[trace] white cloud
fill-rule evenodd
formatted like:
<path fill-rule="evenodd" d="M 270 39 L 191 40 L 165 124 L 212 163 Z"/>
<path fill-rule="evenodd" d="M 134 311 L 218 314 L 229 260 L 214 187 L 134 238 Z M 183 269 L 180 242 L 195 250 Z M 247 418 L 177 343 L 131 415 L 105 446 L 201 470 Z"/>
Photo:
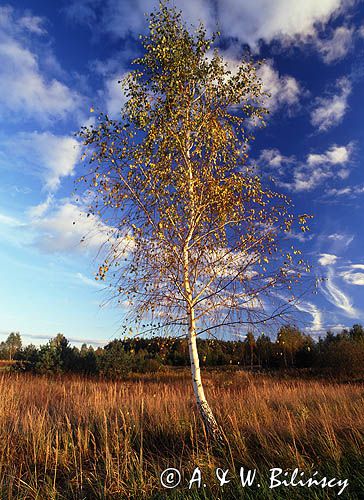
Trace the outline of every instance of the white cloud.
<path fill-rule="evenodd" d="M 146 27 L 146 21 L 145 14 L 150 12 L 158 3 L 151 0 L 127 0 L 125 1 L 109 0 L 106 1 L 102 16 L 102 21 L 103 29 L 110 34 L 116 37 L 124 38 L 130 33 L 135 34 L 144 32 Z"/>
<path fill-rule="evenodd" d="M 270 96 L 267 102 L 267 107 L 273 112 L 282 106 L 291 107 L 296 105 L 299 103 L 299 99 L 302 92 L 300 85 L 294 77 L 287 75 L 279 75 L 279 72 L 273 67 L 273 63 L 270 59 L 258 69 L 257 73 L 263 84 L 263 90 L 269 93 Z"/>
<path fill-rule="evenodd" d="M 3 225 L 11 227 L 18 227 L 23 225 L 23 224 L 19 219 L 15 218 L 15 217 L 0 213 L 0 225 Z"/>
<path fill-rule="evenodd" d="M 307 164 L 310 166 L 315 166 L 324 164 L 335 165 L 342 165 L 348 162 L 353 148 L 351 142 L 346 146 L 338 146 L 334 145 L 330 148 L 324 153 L 320 154 L 309 154 L 307 158 Z"/>
<path fill-rule="evenodd" d="M 108 343 L 110 339 L 106 340 L 98 339 L 80 338 L 67 336 L 67 340 L 72 344 L 73 343 L 85 344 L 89 345 L 102 346 Z M 51 335 L 47 335 L 30 333 L 24 333 L 22 330 L 21 337 L 37 340 L 50 340 L 55 337 Z M 10 330 L 5 332 L 0 332 L 0 335 L 7 336 L 11 333 Z M 56 330 L 53 335 L 56 336 Z"/>
<path fill-rule="evenodd" d="M 351 194 L 351 188 L 349 187 L 345 187 L 347 188 L 343 188 L 339 189 L 333 188 L 329 190 L 326 192 L 328 195 L 341 196 L 349 194 Z"/>
<path fill-rule="evenodd" d="M 345 178 L 349 175 L 349 170 L 342 167 L 349 163 L 354 146 L 350 143 L 345 146 L 338 146 L 334 145 L 325 152 L 320 154 L 312 153 L 308 155 L 306 164 L 301 164 L 294 170 L 293 177 L 293 182 L 290 183 L 290 187 L 296 191 L 308 191 L 316 188 L 324 182 L 330 179 Z M 340 167 L 339 169 L 334 167 Z"/>
<path fill-rule="evenodd" d="M 104 285 L 101 284 L 96 281 L 95 280 L 85 276 L 81 273 L 80 272 L 76 273 L 76 278 L 84 284 L 85 284 L 88 286 L 89 286 L 100 289 L 101 288 L 105 288 Z"/>
<path fill-rule="evenodd" d="M 337 233 L 334 233 L 330 235 L 329 234 L 328 239 L 329 239 L 341 241 L 345 238 L 345 235 Z"/>
<path fill-rule="evenodd" d="M 334 233 L 329 235 L 328 234 L 327 238 L 333 241 L 334 241 L 336 246 L 341 246 L 348 247 L 350 244 L 354 239 L 354 235 L 343 234 L 339 233 Z"/>
<path fill-rule="evenodd" d="M 83 23 L 91 27 L 97 21 L 96 12 L 93 8 L 98 4 L 97 0 L 71 0 L 68 6 L 63 9 L 66 14 L 71 20 L 75 20 Z"/>
<path fill-rule="evenodd" d="M 116 38 L 124 38 L 131 34 L 135 36 L 146 31 L 147 24 L 146 17 L 153 9 L 158 7 L 158 0 L 106 0 L 102 2 L 99 0 L 74 0 L 64 9 L 68 16 L 79 21 L 89 25 Z M 216 20 L 211 3 L 207 0 L 176 0 L 172 3 L 182 10 L 184 18 L 187 22 L 196 25 L 200 20 L 214 31 L 216 30 Z M 102 9 L 96 10 L 102 4 Z"/>
<path fill-rule="evenodd" d="M 352 272 L 348 271 L 341 274 L 342 278 L 348 283 L 353 285 L 357 285 L 364 286 L 364 273 L 360 272 Z"/>
<path fill-rule="evenodd" d="M 253 3 L 240 0 L 218 0 L 218 18 L 223 31 L 238 39 L 248 43 L 253 47 L 257 47 L 258 42 L 262 39 L 269 42 L 275 39 L 281 39 L 292 42 L 315 34 L 315 24 L 320 23 L 326 23 L 333 15 L 338 13 L 339 9 L 343 3 L 339 0 L 301 0 L 293 2 L 289 0 L 257 0 Z"/>
<path fill-rule="evenodd" d="M 332 254 L 330 254 L 322 253 L 321 255 L 320 253 L 320 258 L 318 260 L 319 264 L 323 266 L 326 266 L 335 264 L 337 260 L 337 256 Z"/>
<path fill-rule="evenodd" d="M 342 310 L 348 317 L 354 318 L 358 318 L 359 313 L 354 307 L 352 303 L 351 298 L 346 295 L 342 290 L 340 290 L 333 280 L 333 270 L 329 268 L 328 273 L 325 284 L 322 288 L 322 290 L 327 299 L 330 302 L 338 308 Z"/>
<path fill-rule="evenodd" d="M 352 0 L 297 0 L 293 2 L 289 0 L 257 0 L 250 2 L 243 0 L 189 0 L 174 0 L 174 4 L 183 11 L 183 15 L 187 22 L 196 25 L 200 21 L 204 22 L 210 32 L 216 31 L 217 26 L 223 35 L 235 39 L 238 44 L 247 43 L 257 52 L 261 39 L 268 43 L 277 40 L 285 44 L 300 44 L 310 40 L 328 63 L 343 56 L 350 46 L 350 28 L 342 27 L 336 29 L 328 40 L 318 40 L 318 30 L 322 30 L 327 22 L 345 11 L 351 4 Z M 158 0 L 104 0 L 75 0 L 65 9 L 69 16 L 116 37 L 124 38 L 130 34 L 136 35 L 146 30 L 145 13 L 149 13 L 158 6 Z M 97 10 L 102 5 L 102 9 Z"/>
<path fill-rule="evenodd" d="M 36 236 L 33 244 L 43 251 L 48 253 L 61 252 L 81 252 L 87 249 L 98 249 L 112 239 L 113 229 L 105 224 L 95 215 L 88 215 L 82 208 L 68 201 L 66 201 L 55 209 L 50 213 L 42 217 L 33 219 L 30 226 L 36 231 Z"/>
<path fill-rule="evenodd" d="M 331 177 L 331 172 L 326 169 L 319 169 L 319 168 L 312 170 L 304 166 L 296 169 L 294 173 L 294 181 L 292 185 L 293 190 L 298 191 L 308 191 L 314 189 L 324 181 Z"/>
<path fill-rule="evenodd" d="M 314 332 L 318 332 L 322 330 L 323 328 L 323 322 L 322 313 L 317 306 L 309 302 L 299 302 L 294 306 L 299 310 L 305 312 L 311 315 L 312 317 L 312 323 L 310 327 L 309 326 L 309 331 Z"/>
<path fill-rule="evenodd" d="M 19 19 L 18 24 L 20 27 L 24 28 L 30 32 L 38 35 L 42 35 L 46 33 L 46 31 L 44 27 L 44 19 L 40 17 L 36 16 L 29 15 L 25 15 Z"/>
<path fill-rule="evenodd" d="M 323 98 L 318 98 L 315 103 L 315 108 L 311 113 L 311 122 L 313 126 L 317 127 L 319 131 L 325 131 L 339 123 L 343 118 L 348 108 L 348 103 L 347 105 L 348 98 L 351 92 L 351 84 L 347 77 L 342 77 L 336 83 L 338 91 L 336 94 Z"/>
<path fill-rule="evenodd" d="M 272 167 L 276 168 L 277 167 L 281 167 L 284 162 L 286 161 L 286 157 L 283 156 L 278 149 L 275 148 L 271 149 L 263 149 L 258 160 L 258 162 L 262 162 L 267 164 Z"/>
<path fill-rule="evenodd" d="M 41 17 L 32 15 L 28 10 L 22 17 L 18 17 L 14 15 L 14 9 L 9 5 L 4 6 L 0 6 L 0 30 L 2 34 L 3 32 L 7 33 L 10 31 L 17 34 L 22 34 L 24 30 L 30 32 L 34 34 L 41 35 L 47 32 L 46 31 L 43 25 L 45 24 L 45 19 Z"/>
<path fill-rule="evenodd" d="M 355 285 L 364 286 L 364 273 L 359 271 L 364 271 L 364 265 L 362 264 L 353 264 L 351 265 L 350 265 L 348 270 L 342 272 L 340 275 L 343 279 L 343 280 L 349 284 Z"/>
<path fill-rule="evenodd" d="M 260 154 L 259 158 L 253 163 L 256 168 L 264 172 L 264 168 L 269 171 L 270 168 L 272 177 L 278 176 L 275 180 L 279 186 L 296 191 L 307 191 L 315 189 L 325 181 L 332 179 L 345 179 L 350 173 L 348 166 L 351 160 L 352 153 L 354 149 L 353 143 L 350 143 L 345 146 L 332 145 L 325 153 L 310 153 L 307 157 L 306 162 L 298 161 L 295 156 L 285 156 L 277 149 L 263 149 Z"/>
<path fill-rule="evenodd" d="M 333 188 L 326 191 L 326 195 L 331 196 L 337 197 L 344 196 L 348 196 L 352 198 L 358 195 L 360 195 L 364 193 L 364 186 L 348 186 L 343 188 L 337 189 L 339 188 Z"/>
<path fill-rule="evenodd" d="M 297 240 L 301 242 L 301 243 L 305 242 L 310 241 L 314 238 L 314 235 L 312 234 L 307 234 L 307 232 L 298 232 L 291 230 L 290 232 L 285 234 L 285 237 Z"/>
<path fill-rule="evenodd" d="M 83 254 L 94 255 L 98 254 L 98 261 L 110 248 L 110 244 L 115 243 L 116 229 L 103 222 L 97 215 L 89 214 L 83 199 L 77 203 L 66 199 L 56 201 L 50 194 L 43 203 L 29 208 L 21 218 L 6 214 L 0 213 L 0 228 L 1 238 L 6 240 L 15 246 L 22 247 L 33 246 L 45 253 Z M 130 238 L 123 239 L 119 237 L 118 241 L 128 252 L 132 247 L 132 242 Z"/>
<path fill-rule="evenodd" d="M 42 202 L 35 206 L 30 207 L 27 212 L 29 216 L 31 219 L 38 218 L 42 217 L 47 211 L 52 203 L 53 197 L 50 193 L 44 202 Z"/>
<path fill-rule="evenodd" d="M 22 116 L 26 115 L 42 119 L 57 118 L 64 118 L 70 112 L 76 108 L 78 104 L 78 96 L 65 85 L 55 79 L 47 80 L 41 75 L 37 61 L 36 56 L 15 41 L 12 40 L 5 43 L 0 44 L 0 64 L 3 69 L 0 79 L 0 106 L 3 113 L 5 112 L 13 117 L 19 112 Z"/>
<path fill-rule="evenodd" d="M 10 139 L 4 141 L 3 146 L 9 153 L 10 157 L 17 162 L 18 166 L 23 169 L 26 166 L 29 172 L 29 166 L 32 166 L 32 173 L 40 175 L 44 182 L 46 190 L 55 191 L 59 186 L 62 178 L 74 174 L 75 167 L 80 156 L 81 147 L 79 142 L 73 137 L 55 135 L 49 132 L 31 132 L 29 133 L 20 133 Z"/>
<path fill-rule="evenodd" d="M 354 30 L 352 27 L 340 26 L 335 29 L 331 38 L 327 39 L 316 39 L 316 45 L 323 58 L 324 62 L 328 64 L 343 58 L 348 53 L 352 46 L 353 40 Z"/>
<path fill-rule="evenodd" d="M 273 177 L 279 176 L 278 177 L 284 176 L 286 171 L 296 160 L 294 156 L 290 157 L 284 156 L 276 147 L 271 149 L 263 149 L 260 154 L 259 158 L 254 162 L 255 168 L 263 173 L 270 170 Z"/>
<path fill-rule="evenodd" d="M 121 107 L 126 103 L 126 97 L 124 93 L 122 88 L 121 83 L 117 83 L 126 75 L 123 75 L 120 77 L 115 76 L 108 79 L 105 84 L 105 95 L 106 107 L 108 115 L 112 118 L 116 118 L 120 117 L 120 113 Z"/>
<path fill-rule="evenodd" d="M 326 327 L 326 331 L 330 331 L 334 333 L 341 333 L 344 329 L 349 330 L 350 328 L 350 326 L 342 324 L 337 324 L 337 323 L 335 324 L 327 324 Z"/>
<path fill-rule="evenodd" d="M 22 119 L 26 117 L 37 118 L 43 121 L 66 118 L 70 112 L 74 114 L 80 103 L 80 97 L 65 84 L 54 78 L 49 78 L 42 73 L 39 66 L 39 60 L 36 54 L 30 50 L 26 43 L 21 28 L 40 35 L 42 31 L 42 23 L 40 18 L 29 16 L 22 17 L 18 21 L 10 7 L 0 9 L 0 65 L 2 69 L 0 77 L 0 113 L 15 121 L 19 115 Z"/>
<path fill-rule="evenodd" d="M 75 167 L 80 155 L 80 144 L 74 137 L 58 136 L 48 133 L 37 134 L 32 132 L 31 137 L 33 144 L 34 151 L 38 156 L 40 161 L 46 169 L 45 174 L 46 188 L 53 191 L 58 188 L 62 177 L 73 175 Z"/>
<path fill-rule="evenodd" d="M 306 162 L 298 161 L 295 156 L 288 157 L 284 155 L 277 149 L 263 149 L 258 159 L 253 164 L 262 171 L 264 166 L 267 169 L 271 169 L 273 177 L 277 175 L 276 183 L 280 186 L 295 191 L 308 191 L 316 188 L 325 181 L 331 179 L 344 179 L 349 176 L 350 171 L 348 168 L 354 148 L 353 142 L 343 146 L 332 145 L 325 153 L 310 153 L 307 157 Z"/>

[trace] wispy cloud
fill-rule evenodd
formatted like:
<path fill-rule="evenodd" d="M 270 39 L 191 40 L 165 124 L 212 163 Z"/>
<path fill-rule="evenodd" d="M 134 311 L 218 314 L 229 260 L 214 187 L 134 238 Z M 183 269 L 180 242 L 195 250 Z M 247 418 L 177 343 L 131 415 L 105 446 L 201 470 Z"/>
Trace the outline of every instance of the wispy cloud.
<path fill-rule="evenodd" d="M 122 88 L 121 83 L 117 83 L 126 75 L 124 74 L 120 76 L 115 75 L 107 79 L 105 85 L 105 96 L 106 108 L 108 115 L 112 118 L 119 118 L 121 108 L 125 103 L 127 99 L 124 93 Z"/>
<path fill-rule="evenodd" d="M 261 170 L 266 173 L 271 173 L 279 186 L 287 188 L 296 191 L 310 191 L 315 189 L 328 180 L 345 179 L 350 173 L 349 167 L 354 149 L 354 144 L 351 142 L 346 145 L 339 146 L 334 144 L 325 151 L 321 153 L 312 153 L 308 154 L 305 161 L 300 161 L 294 156 L 287 157 L 276 149 L 264 149 L 255 164 Z"/>
<path fill-rule="evenodd" d="M 45 201 L 26 210 L 22 217 L 15 217 L 11 215 L 0 213 L 0 223 L 1 237 L 6 237 L 9 242 L 21 247 L 34 247 L 47 254 L 63 254 L 67 255 L 82 254 L 89 255 L 99 251 L 101 256 L 109 248 L 108 244 L 114 240 L 117 229 L 104 223 L 97 215 L 89 214 L 83 199 L 77 202 L 67 199 L 57 200 L 50 194 Z M 77 275 L 77 279 L 89 285 L 94 283 L 83 276 Z M 130 249 L 131 245 L 126 241 L 124 245 Z"/>
<path fill-rule="evenodd" d="M 316 305 L 309 302 L 299 302 L 294 306 L 300 311 L 308 313 L 312 316 L 312 323 L 310 327 L 309 326 L 309 331 L 314 332 L 321 332 L 323 329 L 323 318 L 322 313 Z"/>
<path fill-rule="evenodd" d="M 19 18 L 18 23 L 19 27 L 23 28 L 31 33 L 38 35 L 43 35 L 47 33 L 46 29 L 45 28 L 45 19 L 41 17 L 27 14 Z"/>
<path fill-rule="evenodd" d="M 344 244 L 346 247 L 350 245 L 354 239 L 355 237 L 354 235 L 350 235 L 341 233 L 333 233 L 329 235 L 328 234 L 327 238 L 335 242 L 338 242 Z"/>
<path fill-rule="evenodd" d="M 353 306 L 351 298 L 344 293 L 334 282 L 334 272 L 332 268 L 328 269 L 327 277 L 322 288 L 324 294 L 328 301 L 344 312 L 345 315 L 352 318 L 357 318 L 360 316 L 360 312 Z"/>
<path fill-rule="evenodd" d="M 348 78 L 342 77 L 336 82 L 337 92 L 327 97 L 321 97 L 316 99 L 313 111 L 311 113 L 311 124 L 321 132 L 325 131 L 341 122 L 348 108 L 348 98 L 351 92 L 351 84 Z"/>
<path fill-rule="evenodd" d="M 312 167 L 322 165 L 342 165 L 348 162 L 353 149 L 352 143 L 347 144 L 349 145 L 343 146 L 332 145 L 326 152 L 318 154 L 314 153 L 308 155 L 307 160 L 308 166 Z"/>
<path fill-rule="evenodd" d="M 295 191 L 307 191 L 315 189 L 325 181 L 332 179 L 344 179 L 350 174 L 347 166 L 351 158 L 353 147 L 352 142 L 347 145 L 343 146 L 332 145 L 326 152 L 318 154 L 314 153 L 309 154 L 306 163 L 299 166 L 294 170 L 293 176 L 294 178 L 292 186 Z"/>
<path fill-rule="evenodd" d="M 293 230 L 288 233 L 285 233 L 285 236 L 288 238 L 294 239 L 302 243 L 305 242 L 312 240 L 314 237 L 314 235 L 307 232 L 303 232 L 293 231 Z"/>
<path fill-rule="evenodd" d="M 359 271 L 364 271 L 364 264 L 351 264 L 348 269 L 340 273 L 340 275 L 346 283 L 353 285 L 364 286 L 364 273 Z"/>
<path fill-rule="evenodd" d="M 8 215 L 0 213 L 0 225 L 3 225 L 13 227 L 20 227 L 24 225 L 25 224 L 15 217 Z"/>
<path fill-rule="evenodd" d="M 338 257 L 337 256 L 332 254 L 322 253 L 319 258 L 318 261 L 320 265 L 325 266 L 332 265 L 336 263 Z"/>
<path fill-rule="evenodd" d="M 46 200 L 42 202 L 37 205 L 30 207 L 27 211 L 28 214 L 31 219 L 37 219 L 41 217 L 46 213 L 50 206 L 53 200 L 53 196 L 49 193 L 46 199 Z"/>
<path fill-rule="evenodd" d="M 352 186 L 348 186 L 341 188 L 335 188 L 327 189 L 325 193 L 327 196 L 332 197 L 340 197 L 344 196 L 350 198 L 354 198 L 363 194 L 364 194 L 364 186 L 360 185 L 356 185 Z"/>
<path fill-rule="evenodd" d="M 26 171 L 36 175 L 40 176 L 44 184 L 44 188 L 49 191 L 54 191 L 59 188 L 62 178 L 73 175 L 80 156 L 81 147 L 78 141 L 74 137 L 54 134 L 49 132 L 20 132 L 10 137 L 2 140 L 1 145 L 3 149 L 12 159 L 13 164 L 21 171 Z"/>
<path fill-rule="evenodd" d="M 105 288 L 105 286 L 86 276 L 79 272 L 75 274 L 76 278 L 84 284 L 91 287 L 101 289 Z"/>
<path fill-rule="evenodd" d="M 260 163 L 265 164 L 274 169 L 276 169 L 280 172 L 282 172 L 282 167 L 295 162 L 295 158 L 291 156 L 291 157 L 284 156 L 277 148 L 270 149 L 263 149 L 257 162 L 259 166 Z"/>
<path fill-rule="evenodd" d="M 269 60 L 259 68 L 257 72 L 263 83 L 263 89 L 270 94 L 266 104 L 272 113 L 282 106 L 286 106 L 286 110 L 290 110 L 297 106 L 302 95 L 303 91 L 300 84 L 293 76 L 287 75 L 280 75 L 278 71 L 274 68 L 273 61 Z"/>
<path fill-rule="evenodd" d="M 31 221 L 31 228 L 35 231 L 35 236 L 33 244 L 41 250 L 47 253 L 70 252 L 82 252 L 88 249 L 99 249 L 112 240 L 115 229 L 110 227 L 105 224 L 95 215 L 88 215 L 84 208 L 66 200 L 56 206 L 48 213 L 39 218 L 36 218 Z"/>
<path fill-rule="evenodd" d="M 364 286 L 364 273 L 348 271 L 349 272 L 345 272 L 341 273 L 342 278 L 348 283 L 354 285 Z"/>
<path fill-rule="evenodd" d="M 328 21 L 344 13 L 351 5 L 347 0 L 306 0 L 302 2 L 293 2 L 289 0 L 257 0 L 253 3 L 233 0 L 218 0 L 214 2 L 207 0 L 175 0 L 176 7 L 183 9 L 187 22 L 197 24 L 201 19 L 210 31 L 215 31 L 217 22 L 223 35 L 230 37 L 240 43 L 248 44 L 257 52 L 261 41 L 267 42 L 278 41 L 285 45 L 298 45 L 309 42 L 318 50 L 326 62 L 331 62 L 343 56 L 350 46 L 350 28 L 343 26 L 334 30 L 331 36 L 320 39 L 319 28 L 324 28 Z M 149 12 L 158 5 L 157 0 L 105 0 L 102 11 L 97 15 L 101 2 L 97 0 L 74 0 L 64 9 L 70 17 L 86 24 L 94 29 L 110 34 L 114 37 L 123 38 L 131 34 L 138 34 L 146 28 L 144 13 Z"/>
<path fill-rule="evenodd" d="M 69 117 L 69 112 L 76 113 L 81 101 L 81 96 L 67 85 L 59 80 L 44 74 L 40 68 L 38 55 L 32 50 L 27 42 L 27 35 L 44 33 L 43 22 L 41 18 L 28 15 L 21 17 L 17 16 L 11 7 L 0 7 L 0 65 L 2 69 L 0 81 L 0 110 L 2 115 L 13 121 L 21 118 L 37 119 L 44 122 Z"/>
<path fill-rule="evenodd" d="M 352 47 L 354 34 L 355 31 L 353 27 L 344 26 L 340 26 L 335 29 L 331 32 L 331 37 L 320 38 L 316 37 L 315 42 L 314 42 L 325 63 L 329 64 L 337 61 L 345 57 Z"/>

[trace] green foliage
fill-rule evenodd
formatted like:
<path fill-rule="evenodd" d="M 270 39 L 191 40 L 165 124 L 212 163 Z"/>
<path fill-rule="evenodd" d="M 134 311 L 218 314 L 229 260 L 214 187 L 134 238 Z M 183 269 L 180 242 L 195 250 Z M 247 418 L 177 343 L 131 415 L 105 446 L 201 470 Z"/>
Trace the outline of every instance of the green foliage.
<path fill-rule="evenodd" d="M 98 368 L 101 374 L 113 378 L 122 376 L 127 374 L 131 370 L 132 360 L 131 354 L 125 351 L 120 341 L 114 340 L 105 347 L 102 354 L 98 360 Z"/>
<path fill-rule="evenodd" d="M 361 325 L 354 325 L 349 331 L 345 330 L 335 336 L 332 332 L 328 332 L 326 338 L 318 343 L 315 350 L 316 352 L 315 366 L 327 368 L 333 374 L 337 376 L 363 376 L 364 364 L 364 344 L 363 329 Z"/>
<path fill-rule="evenodd" d="M 30 344 L 23 347 L 16 353 L 15 358 L 18 362 L 17 368 L 27 371 L 33 371 L 38 363 L 40 359 L 40 350 L 34 344 Z"/>
<path fill-rule="evenodd" d="M 289 325 L 281 327 L 278 333 L 277 339 L 277 343 L 279 346 L 280 353 L 284 362 L 285 367 L 294 366 L 294 354 L 303 348 L 307 342 L 305 336 L 297 327 Z"/>
<path fill-rule="evenodd" d="M 364 330 L 362 325 L 358 324 L 354 324 L 350 330 L 349 333 L 350 338 L 357 341 L 364 341 Z"/>
<path fill-rule="evenodd" d="M 11 332 L 5 341 L 0 343 L 0 359 L 13 360 L 17 352 L 21 349 L 22 345 L 21 338 L 19 332 Z"/>
<path fill-rule="evenodd" d="M 90 374 L 94 374 L 98 372 L 97 356 L 93 347 L 83 344 L 80 349 L 79 353 L 74 349 L 74 356 L 77 361 L 78 371 L 81 373 Z"/>

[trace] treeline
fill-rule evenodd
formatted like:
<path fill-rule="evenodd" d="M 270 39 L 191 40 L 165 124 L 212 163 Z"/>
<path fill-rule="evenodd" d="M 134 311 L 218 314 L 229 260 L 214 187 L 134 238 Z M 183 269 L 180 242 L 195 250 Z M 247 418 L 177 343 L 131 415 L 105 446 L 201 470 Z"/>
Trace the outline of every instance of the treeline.
<path fill-rule="evenodd" d="M 165 369 L 167 367 L 190 366 L 187 340 L 172 337 L 130 338 L 114 340 L 103 347 L 94 348 L 85 344 L 79 348 L 72 346 L 64 335 L 59 334 L 46 344 L 39 347 L 32 345 L 23 346 L 20 333 L 11 333 L 6 341 L 0 344 L 0 359 L 11 361 L 12 369 L 20 371 L 31 371 L 37 373 L 79 373 L 91 375 L 95 374 L 114 378 L 124 376 L 131 372 L 153 372 Z M 352 375 L 358 375 L 364 368 L 364 328 L 357 324 L 336 334 L 329 331 L 324 338 L 315 341 L 295 326 L 290 325 L 281 327 L 274 341 L 264 334 L 255 337 L 250 331 L 243 341 L 229 341 L 210 339 L 198 339 L 198 347 L 202 366 L 214 367 L 232 365 L 252 369 L 275 370 L 297 368 L 308 368 L 325 373 Z"/>

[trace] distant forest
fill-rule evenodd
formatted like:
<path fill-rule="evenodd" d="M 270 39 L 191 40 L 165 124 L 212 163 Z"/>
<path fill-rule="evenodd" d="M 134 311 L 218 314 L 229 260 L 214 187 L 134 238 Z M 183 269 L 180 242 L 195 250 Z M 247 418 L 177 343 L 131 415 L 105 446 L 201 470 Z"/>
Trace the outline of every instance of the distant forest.
<path fill-rule="evenodd" d="M 80 348 L 72 346 L 64 335 L 59 334 L 44 345 L 37 347 L 31 344 L 23 347 L 20 333 L 11 333 L 5 341 L 0 343 L 0 358 L 3 366 L 19 372 L 24 371 L 43 374 L 72 373 L 103 376 L 110 378 L 123 377 L 132 372 L 144 373 L 165 370 L 169 367 L 177 367 L 190 366 L 187 339 L 169 337 L 135 338 L 115 339 L 103 347 L 94 348 L 85 344 Z M 364 328 L 356 323 L 351 329 L 344 329 L 339 333 L 327 332 L 326 336 L 316 341 L 295 326 L 290 325 L 281 327 L 274 342 L 265 334 L 255 337 L 250 331 L 243 341 L 232 341 L 212 339 L 198 339 L 198 346 L 202 367 L 221 367 L 232 366 L 238 368 L 254 370 L 271 370 L 310 369 L 315 373 L 350 376 L 360 376 L 364 368 Z"/>

